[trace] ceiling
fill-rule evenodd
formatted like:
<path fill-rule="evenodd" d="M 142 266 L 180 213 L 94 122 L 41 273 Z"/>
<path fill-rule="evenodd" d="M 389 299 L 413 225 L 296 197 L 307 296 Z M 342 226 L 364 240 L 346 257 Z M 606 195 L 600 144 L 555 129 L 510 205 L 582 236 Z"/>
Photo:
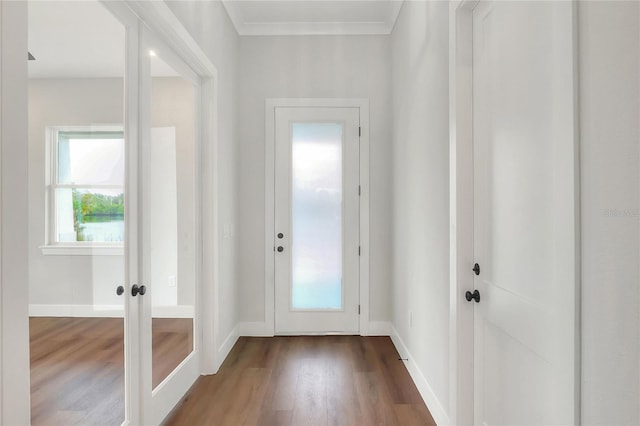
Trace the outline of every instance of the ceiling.
<path fill-rule="evenodd" d="M 239 34 L 247 36 L 302 35 L 389 35 L 393 29 L 402 4 L 402 0 L 242 0 L 222 0 L 227 12 Z"/>
<path fill-rule="evenodd" d="M 28 63 L 29 78 L 100 78 L 124 76 L 125 51 L 125 28 L 104 6 L 95 0 L 83 1 L 28 1 L 28 50 L 37 59 Z M 178 74 L 158 57 L 151 60 L 151 73 L 155 76 L 174 76 Z"/>
<path fill-rule="evenodd" d="M 96 0 L 72 1 L 28 1 L 29 22 L 28 37 L 28 49 L 35 57 L 36 61 L 29 61 L 29 78 L 91 78 L 120 77 L 124 76 L 125 40 L 125 31 L 122 24 Z M 402 2 L 396 0 L 221 0 L 240 35 L 357 35 L 390 34 L 397 18 Z M 159 58 L 153 58 L 151 65 L 152 76 L 177 76 L 176 72 Z"/>

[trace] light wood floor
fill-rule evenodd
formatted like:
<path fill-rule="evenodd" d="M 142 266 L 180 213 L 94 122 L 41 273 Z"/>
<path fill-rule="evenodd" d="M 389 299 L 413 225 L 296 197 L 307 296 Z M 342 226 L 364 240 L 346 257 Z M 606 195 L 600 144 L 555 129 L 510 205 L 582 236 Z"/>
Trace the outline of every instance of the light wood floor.
<path fill-rule="evenodd" d="M 31 403 L 32 425 L 120 425 L 124 419 L 124 335 L 123 320 L 115 318 L 61 318 L 35 317 L 30 319 L 31 381 Z M 162 319 L 154 318 L 152 324 L 153 366 L 153 387 L 159 384 L 188 354 L 193 344 L 192 319 Z"/>
<path fill-rule="evenodd" d="M 386 337 L 331 336 L 310 336 L 304 337 L 240 338 L 217 375 L 200 377 L 166 422 L 166 426 L 201 425 L 268 425 L 287 426 L 332 425 L 356 426 L 363 425 L 436 425 L 390 340 Z"/>

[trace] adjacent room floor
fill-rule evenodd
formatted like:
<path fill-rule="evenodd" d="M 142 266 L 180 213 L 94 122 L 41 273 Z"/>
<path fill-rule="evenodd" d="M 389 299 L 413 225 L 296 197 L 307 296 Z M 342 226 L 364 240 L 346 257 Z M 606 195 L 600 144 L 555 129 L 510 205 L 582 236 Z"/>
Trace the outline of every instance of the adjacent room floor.
<path fill-rule="evenodd" d="M 122 318 L 65 318 L 35 317 L 30 319 L 31 395 L 31 425 L 120 425 L 124 419 L 124 326 Z M 193 346 L 192 333 L 192 319 L 154 318 L 152 339 L 153 351 L 152 365 L 153 387 L 157 386 L 191 351 Z"/>

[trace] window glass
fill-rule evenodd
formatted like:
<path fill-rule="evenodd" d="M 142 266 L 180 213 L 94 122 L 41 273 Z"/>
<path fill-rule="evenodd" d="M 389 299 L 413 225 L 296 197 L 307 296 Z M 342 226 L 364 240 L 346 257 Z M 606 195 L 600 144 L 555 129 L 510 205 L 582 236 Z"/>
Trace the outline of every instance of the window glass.
<path fill-rule="evenodd" d="M 124 185 L 124 143 L 122 135 L 107 133 L 89 135 L 85 134 L 62 133 L 58 134 L 58 184 L 95 184 Z"/>
<path fill-rule="evenodd" d="M 55 209 L 54 215 L 55 237 L 57 243 L 85 242 L 120 243 L 124 242 L 124 141 L 121 132 L 57 132 L 57 152 L 55 168 L 57 174 L 53 192 Z"/>

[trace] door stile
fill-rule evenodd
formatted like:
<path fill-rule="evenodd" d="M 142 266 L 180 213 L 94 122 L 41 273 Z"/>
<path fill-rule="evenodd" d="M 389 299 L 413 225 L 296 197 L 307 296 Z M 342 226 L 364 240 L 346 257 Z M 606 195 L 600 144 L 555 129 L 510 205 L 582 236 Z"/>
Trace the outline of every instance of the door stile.
<path fill-rule="evenodd" d="M 127 27 L 126 37 L 125 84 L 125 121 L 124 125 L 126 145 L 125 182 L 126 187 L 125 230 L 125 276 L 127 280 L 125 284 L 125 418 L 125 424 L 141 424 L 142 393 L 140 368 L 141 360 L 140 308 L 137 299 L 131 298 L 131 286 L 139 281 L 139 202 L 138 198 L 139 190 L 139 170 L 140 120 L 141 108 L 139 95 L 140 85 L 140 55 L 139 49 L 140 25 L 137 21 L 133 24 Z"/>
<path fill-rule="evenodd" d="M 138 233 L 140 243 L 137 249 L 138 280 L 146 279 L 142 271 L 149 271 L 151 267 L 150 262 L 150 256 L 145 256 L 143 250 L 150 250 L 150 242 L 145 240 L 150 237 L 150 220 L 143 218 L 144 207 L 150 204 L 149 192 L 144 190 L 144 183 L 148 178 L 150 166 L 149 159 L 145 158 L 145 152 L 149 152 L 149 147 L 151 136 L 151 66 L 150 57 L 146 50 L 149 43 L 146 31 L 141 27 L 139 34 L 139 131 L 140 138 L 137 151 L 139 156 L 138 166 L 139 174 L 138 188 L 139 200 L 139 211 L 138 218 L 140 227 Z M 152 312 L 151 293 L 144 297 L 139 297 L 138 303 L 139 309 L 138 313 L 140 334 L 139 338 L 140 356 L 139 372 L 140 382 L 140 401 L 143 408 L 141 414 L 141 424 L 149 423 L 152 415 Z M 137 285 L 144 285 L 148 287 L 150 283 L 140 281 Z"/>

